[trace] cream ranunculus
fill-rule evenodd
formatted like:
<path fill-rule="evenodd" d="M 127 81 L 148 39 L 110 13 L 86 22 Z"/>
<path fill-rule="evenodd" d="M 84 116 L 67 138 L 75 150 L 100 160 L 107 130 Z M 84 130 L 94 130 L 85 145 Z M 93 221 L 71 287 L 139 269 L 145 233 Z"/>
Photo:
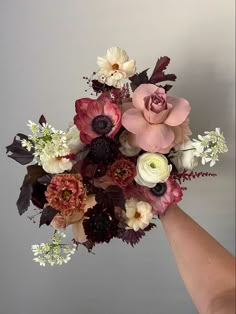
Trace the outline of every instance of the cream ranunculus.
<path fill-rule="evenodd" d="M 158 183 L 165 182 L 168 178 L 172 169 L 172 166 L 168 164 L 168 160 L 167 159 L 164 155 L 157 153 L 144 153 L 138 158 L 136 167 L 137 173 L 136 177 L 133 179 L 140 185 L 145 186 L 151 188 L 152 188 Z"/>
<path fill-rule="evenodd" d="M 177 153 L 173 153 L 172 161 L 176 168 L 179 172 L 183 171 L 184 169 L 188 170 L 192 170 L 194 168 L 198 165 L 198 159 L 195 155 L 195 149 L 192 144 L 194 143 L 191 140 L 185 143 L 181 144 L 180 144 L 174 147 L 174 149 L 176 152 Z"/>
<path fill-rule="evenodd" d="M 66 134 L 66 143 L 69 149 L 70 153 L 76 154 L 77 153 L 84 149 L 84 148 L 86 145 L 85 144 L 81 142 L 80 137 L 80 132 L 77 127 L 76 125 L 72 125 L 69 129 L 67 133 Z"/>
<path fill-rule="evenodd" d="M 131 199 L 126 200 L 125 207 L 126 211 L 127 223 L 128 227 L 134 230 L 134 231 L 138 231 L 140 229 L 145 229 L 150 223 L 153 217 L 152 211 L 152 207 L 149 203 L 142 201 L 138 201 L 138 200 L 134 198 L 129 198 Z"/>

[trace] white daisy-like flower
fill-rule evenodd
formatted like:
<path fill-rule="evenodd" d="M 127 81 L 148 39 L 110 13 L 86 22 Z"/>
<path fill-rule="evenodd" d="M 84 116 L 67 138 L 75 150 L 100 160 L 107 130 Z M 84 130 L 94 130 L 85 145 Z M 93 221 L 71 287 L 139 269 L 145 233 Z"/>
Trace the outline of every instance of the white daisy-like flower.
<path fill-rule="evenodd" d="M 45 172 L 53 174 L 63 173 L 65 171 L 70 171 L 73 165 L 73 163 L 70 159 L 62 157 L 54 157 L 44 154 L 40 156 L 40 161 L 43 168 Z"/>
<path fill-rule="evenodd" d="M 99 71 L 97 73 L 99 81 L 113 87 L 120 88 L 123 86 L 122 80 L 134 75 L 136 71 L 136 64 L 135 60 L 129 60 L 127 53 L 123 49 L 116 47 L 112 47 L 107 50 L 106 56 L 97 58 L 97 63 L 99 67 Z"/>
<path fill-rule="evenodd" d="M 152 207 L 148 202 L 140 201 L 134 198 L 129 198 L 131 199 L 126 200 L 125 207 L 126 211 L 127 223 L 128 226 L 135 231 L 137 231 L 140 229 L 145 229 L 150 223 L 153 217 L 152 211 Z"/>

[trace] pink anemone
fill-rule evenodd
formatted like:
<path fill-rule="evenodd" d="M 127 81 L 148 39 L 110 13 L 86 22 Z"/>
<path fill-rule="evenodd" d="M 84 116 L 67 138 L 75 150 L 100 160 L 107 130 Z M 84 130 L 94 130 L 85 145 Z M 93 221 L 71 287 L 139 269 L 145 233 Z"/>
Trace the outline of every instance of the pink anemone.
<path fill-rule="evenodd" d="M 112 101 L 108 96 L 102 94 L 98 99 L 94 99 L 86 98 L 78 99 L 75 104 L 76 114 L 74 118 L 74 122 L 77 127 L 80 131 L 80 138 L 83 143 L 88 144 L 95 138 L 103 135 L 113 138 L 119 130 L 121 126 L 121 113 L 120 109 L 117 104 Z"/>

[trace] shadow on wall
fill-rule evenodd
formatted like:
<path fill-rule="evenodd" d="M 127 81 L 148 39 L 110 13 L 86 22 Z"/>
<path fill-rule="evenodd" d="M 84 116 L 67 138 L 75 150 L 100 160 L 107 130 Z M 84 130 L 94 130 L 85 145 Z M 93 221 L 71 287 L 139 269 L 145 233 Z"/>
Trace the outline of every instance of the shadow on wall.
<path fill-rule="evenodd" d="M 234 151 L 235 143 L 235 113 L 234 102 L 233 100 L 235 95 L 234 78 L 230 80 L 229 76 L 224 77 L 215 63 L 213 64 L 201 62 L 197 63 L 194 59 L 195 64 L 193 68 L 193 63 L 189 64 L 189 68 L 186 65 L 182 72 L 188 74 L 184 76 L 183 80 L 178 82 L 178 94 L 181 95 L 190 102 L 192 109 L 190 115 L 190 125 L 193 133 L 193 137 L 196 138 L 198 134 L 215 129 L 216 127 L 220 127 L 226 138 L 229 151 L 227 154 L 227 158 L 234 159 L 235 155 Z M 189 69 L 194 69 L 190 73 Z"/>

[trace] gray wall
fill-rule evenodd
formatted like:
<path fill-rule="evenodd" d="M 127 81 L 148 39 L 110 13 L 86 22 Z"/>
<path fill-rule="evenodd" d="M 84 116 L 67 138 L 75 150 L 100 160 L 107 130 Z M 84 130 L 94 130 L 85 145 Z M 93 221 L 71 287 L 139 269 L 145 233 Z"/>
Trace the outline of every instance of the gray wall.
<path fill-rule="evenodd" d="M 169 70 L 179 75 L 171 94 L 188 98 L 192 105 L 191 124 L 194 135 L 220 126 L 228 139 L 229 151 L 212 170 L 219 174 L 215 179 L 201 179 L 193 181 L 186 192 L 181 206 L 229 250 L 234 253 L 234 205 L 234 43 L 234 0 L 204 0 L 148 0 L 144 1 L 106 0 L 95 1 L 87 0 L 0 0 L 1 62 L 0 73 L 1 135 L 0 166 L 1 170 L 0 267 L 0 314 L 79 314 L 119 314 L 123 313 L 130 314 L 186 314 L 196 313 L 179 275 L 171 252 L 161 225 L 149 233 L 139 246 L 133 249 L 118 241 L 114 241 L 109 245 L 98 246 L 93 256 L 82 249 L 66 267 L 41 268 L 33 262 L 30 248 L 31 244 L 47 240 L 51 231 L 44 227 L 40 229 L 25 217 L 19 217 L 15 204 L 25 169 L 5 156 L 5 147 L 17 132 L 27 132 L 26 124 L 28 119 L 36 121 L 43 112 L 49 122 L 57 128 L 65 128 L 74 115 L 74 100 L 87 95 L 83 90 L 87 87 L 81 77 L 96 70 L 96 57 L 104 54 L 107 48 L 116 45 L 126 49 L 129 55 L 136 60 L 140 70 L 154 66 L 157 56 L 169 55 L 172 60 Z"/>

